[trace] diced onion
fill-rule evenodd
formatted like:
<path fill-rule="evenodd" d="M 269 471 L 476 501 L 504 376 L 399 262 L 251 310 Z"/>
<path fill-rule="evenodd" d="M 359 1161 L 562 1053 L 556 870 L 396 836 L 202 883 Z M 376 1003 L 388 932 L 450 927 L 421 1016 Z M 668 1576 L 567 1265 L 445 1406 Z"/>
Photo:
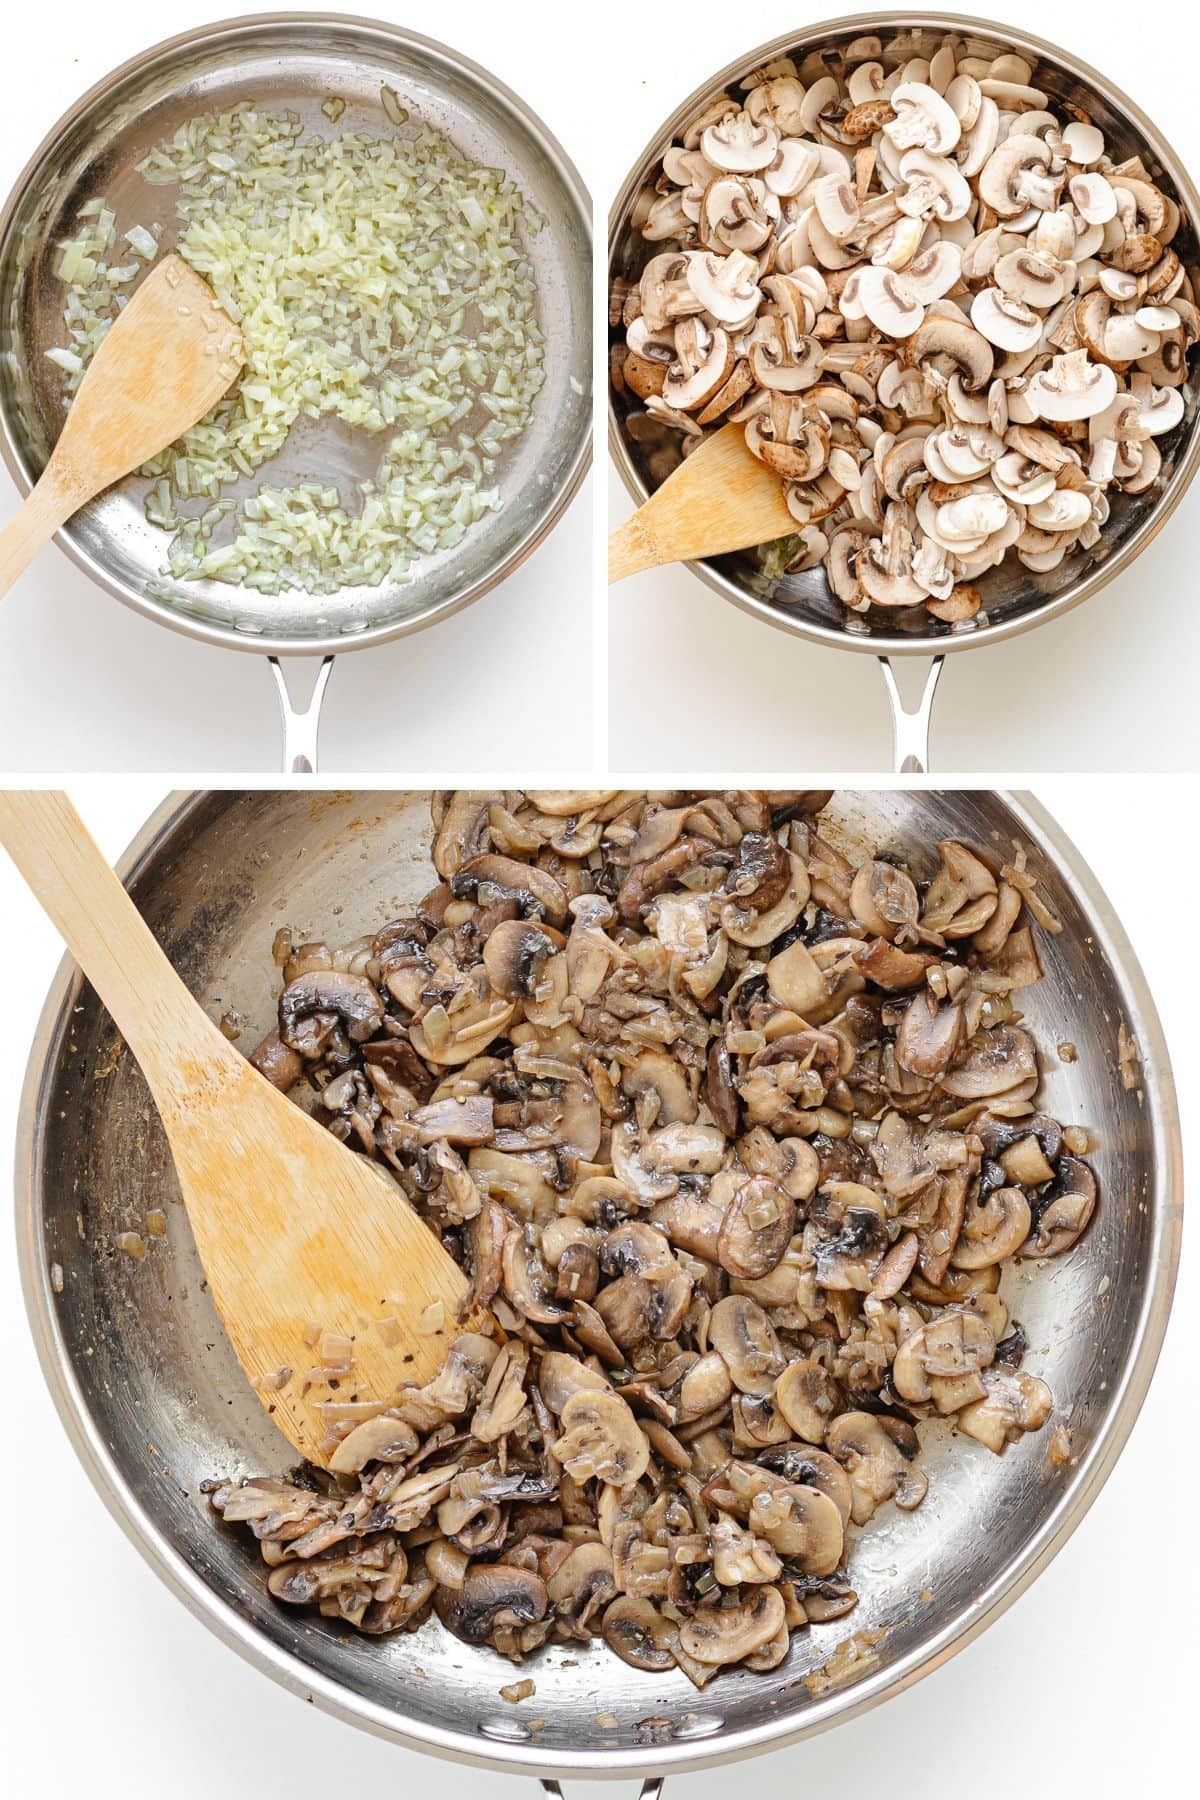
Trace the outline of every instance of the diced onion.
<path fill-rule="evenodd" d="M 525 242 L 543 223 L 505 173 L 473 164 L 442 135 L 423 124 L 410 136 L 306 135 L 294 114 L 271 116 L 245 101 L 225 113 L 192 118 L 138 166 L 147 183 L 175 186 L 179 253 L 208 280 L 245 335 L 243 380 L 201 422 L 142 471 L 154 481 L 146 505 L 150 521 L 174 532 L 166 562 L 176 578 L 218 579 L 274 594 L 291 587 L 317 593 L 409 579 L 415 557 L 451 547 L 501 499 L 495 476 L 504 448 L 524 430 L 544 377 L 536 285 Z M 71 393 L 140 268 L 110 260 L 117 217 L 102 200 L 80 210 L 76 237 L 61 245 L 56 272 L 69 287 L 64 312 L 68 344 L 47 354 L 64 372 Z M 350 496 L 323 480 L 245 488 L 283 446 L 296 420 L 330 417 L 383 440 L 376 475 Z M 150 260 L 159 250 L 153 234 L 134 225 L 122 237 L 136 256 Z M 393 125 L 408 119 L 393 91 L 384 89 L 382 103 Z M 239 498 L 217 499 L 237 481 Z"/>

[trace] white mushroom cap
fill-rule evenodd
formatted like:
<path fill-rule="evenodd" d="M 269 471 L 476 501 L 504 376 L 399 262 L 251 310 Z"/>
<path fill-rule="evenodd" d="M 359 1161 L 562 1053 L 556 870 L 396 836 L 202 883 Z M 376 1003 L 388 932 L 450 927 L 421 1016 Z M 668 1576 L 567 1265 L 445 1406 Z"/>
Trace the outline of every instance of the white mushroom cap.
<path fill-rule="evenodd" d="M 780 140 L 779 131 L 771 121 L 754 122 L 742 111 L 708 127 L 701 137 L 700 148 L 707 161 L 716 169 L 738 173 L 754 172 L 769 167 L 776 157 Z"/>
<path fill-rule="evenodd" d="M 939 538 L 952 548 L 955 544 L 983 540 L 1006 524 L 1009 514 L 1007 502 L 999 492 L 982 489 L 939 506 L 936 515 Z"/>
<path fill-rule="evenodd" d="M 1104 354 L 1111 361 L 1118 363 L 1131 361 L 1153 354 L 1158 346 L 1160 333 L 1142 324 L 1137 316 L 1115 313 L 1108 319 L 1104 333 Z"/>
<path fill-rule="evenodd" d="M 904 275 L 887 268 L 880 268 L 873 265 L 861 270 L 857 286 L 857 299 L 872 324 L 887 336 L 899 340 L 908 339 L 919 327 L 925 318 L 925 309 L 915 290 Z"/>
<path fill-rule="evenodd" d="M 1091 362 L 1085 349 L 1053 357 L 1049 367 L 1031 378 L 1027 391 L 1029 402 L 1039 416 L 1046 419 L 1063 421 L 1089 418 L 1109 406 L 1117 393 L 1116 373 L 1109 367 Z"/>
<path fill-rule="evenodd" d="M 1116 217 L 1118 205 L 1116 192 L 1102 174 L 1095 172 L 1073 176 L 1067 187 L 1072 201 L 1080 215 L 1089 225 L 1102 225 Z"/>
<path fill-rule="evenodd" d="M 998 460 L 991 470 L 991 479 L 1005 498 L 1015 503 L 1026 505 L 1045 499 L 1055 491 L 1056 483 L 1054 472 L 1015 451 L 1009 451 Z"/>
<path fill-rule="evenodd" d="M 1137 297 L 1139 287 L 1138 277 L 1129 272 L 1105 266 L 1100 269 L 1099 285 L 1108 296 L 1118 302 L 1127 302 Z"/>
<path fill-rule="evenodd" d="M 971 307 L 971 320 L 976 329 L 993 344 L 1003 349 L 1016 352 L 1031 349 L 1040 341 L 1044 323 L 1040 315 L 1019 301 L 995 288 L 985 288 L 975 295 Z"/>
<path fill-rule="evenodd" d="M 1029 307 L 1046 309 L 1060 302 L 1067 289 L 1067 276 L 1062 264 L 1030 249 L 1023 248 L 1007 253 L 997 259 L 993 273 L 996 283 L 1007 295 Z"/>
<path fill-rule="evenodd" d="M 924 461 L 934 479 L 953 485 L 975 480 L 987 474 L 989 470 L 1004 454 L 1004 441 L 986 426 L 957 425 L 927 436 L 924 445 Z"/>
<path fill-rule="evenodd" d="M 710 253 L 694 253 L 688 258 L 687 285 L 706 312 L 723 325 L 743 325 L 756 312 L 760 299 L 758 283 L 758 266 L 755 259 L 735 249 L 727 256 Z"/>
<path fill-rule="evenodd" d="M 1139 416 L 1142 426 L 1154 437 L 1173 429 L 1183 421 L 1184 403 L 1180 390 L 1176 388 L 1152 389 L 1149 400 L 1142 403 Z"/>
<path fill-rule="evenodd" d="M 918 252 L 924 236 L 925 228 L 923 219 L 903 215 L 884 230 L 873 235 L 868 244 L 872 262 L 899 270 L 904 269 Z"/>
<path fill-rule="evenodd" d="M 1087 168 L 1099 161 L 1104 152 L 1105 142 L 1103 134 L 1096 126 L 1078 121 L 1072 121 L 1062 133 L 1063 144 L 1072 162 L 1083 168 Z"/>
<path fill-rule="evenodd" d="M 934 213 L 939 219 L 950 221 L 964 217 L 971 206 L 972 196 L 968 182 L 953 162 L 918 147 L 905 153 L 900 166 L 901 177 L 908 186 L 897 198 L 897 204 L 906 212 Z"/>
<path fill-rule="evenodd" d="M 812 182 L 820 167 L 820 156 L 817 147 L 806 140 L 789 137 L 783 139 L 773 161 L 761 169 L 761 177 L 769 191 L 778 196 L 790 197 L 798 194 Z"/>
<path fill-rule="evenodd" d="M 995 100 L 982 96 L 980 112 L 970 129 L 966 130 L 954 156 L 962 174 L 970 179 L 976 177 L 992 154 L 999 140 L 1001 119 Z"/>
<path fill-rule="evenodd" d="M 1161 334 L 1175 329 L 1181 322 L 1180 314 L 1173 307 L 1152 305 L 1139 308 L 1134 316 L 1138 324 L 1147 330 Z"/>
<path fill-rule="evenodd" d="M 1032 246 L 1036 254 L 1053 262 L 1064 263 L 1069 259 L 1080 260 L 1074 215 L 1069 207 L 1061 207 L 1056 210 L 1042 212 L 1033 231 Z"/>
<path fill-rule="evenodd" d="M 904 269 L 904 278 L 921 302 L 927 306 L 939 299 L 958 283 L 961 275 L 962 253 L 958 246 L 943 239 L 934 243 L 912 259 Z"/>
<path fill-rule="evenodd" d="M 963 131 L 969 131 L 979 116 L 983 98 L 979 83 L 973 76 L 959 72 L 951 81 L 945 91 L 944 98 L 955 114 Z"/>
<path fill-rule="evenodd" d="M 1037 528 L 1048 531 L 1077 533 L 1091 516 L 1091 503 L 1086 493 L 1076 490 L 1056 487 L 1051 494 L 1040 500 L 1027 504 L 1027 519 Z"/>
<path fill-rule="evenodd" d="M 942 156 L 958 144 L 961 128 L 958 116 L 944 98 L 924 82 L 903 82 L 893 89 L 889 97 L 897 117 L 884 125 L 884 133 L 898 149 L 918 147 Z"/>
<path fill-rule="evenodd" d="M 849 237 L 859 223 L 860 210 L 853 186 L 849 180 L 837 174 L 824 175 L 814 183 L 812 193 L 813 204 L 822 224 L 832 237 L 840 241 Z"/>

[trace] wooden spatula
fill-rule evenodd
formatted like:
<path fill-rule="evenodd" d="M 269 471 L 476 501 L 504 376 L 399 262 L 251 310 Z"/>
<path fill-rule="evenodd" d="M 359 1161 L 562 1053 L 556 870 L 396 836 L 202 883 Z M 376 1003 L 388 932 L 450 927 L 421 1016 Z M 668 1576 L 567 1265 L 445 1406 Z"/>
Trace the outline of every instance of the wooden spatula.
<path fill-rule="evenodd" d="M 762 544 L 797 531 L 800 527 L 787 509 L 782 479 L 749 451 L 742 426 L 729 423 L 691 453 L 648 500 L 609 537 L 609 583 L 649 568 L 676 561 L 701 560 L 738 549 Z"/>
<path fill-rule="evenodd" d="M 165 449 L 208 412 L 233 381 L 243 361 L 242 333 L 219 304 L 210 286 L 178 256 L 171 253 L 150 270 L 100 343 L 76 393 L 54 451 L 37 484 L 0 534 L 0 597 L 59 527 L 88 501 Z"/>
<path fill-rule="evenodd" d="M 189 1218 L 215 1303 L 243 1368 L 279 1427 L 304 1456 L 323 1463 L 325 1427 L 316 1404 L 326 1390 L 301 1391 L 318 1358 L 313 1339 L 318 1329 L 353 1339 L 352 1370 L 339 1378 L 337 1399 L 387 1399 L 402 1382 L 428 1379 L 440 1366 L 458 1324 L 467 1278 L 390 1181 L 272 1088 L 230 1044 L 185 987 L 63 793 L 0 791 L 0 839 L 86 973 L 141 1066 L 166 1128 Z M 487 1330 L 486 1318 L 474 1314 L 472 1328 Z"/>

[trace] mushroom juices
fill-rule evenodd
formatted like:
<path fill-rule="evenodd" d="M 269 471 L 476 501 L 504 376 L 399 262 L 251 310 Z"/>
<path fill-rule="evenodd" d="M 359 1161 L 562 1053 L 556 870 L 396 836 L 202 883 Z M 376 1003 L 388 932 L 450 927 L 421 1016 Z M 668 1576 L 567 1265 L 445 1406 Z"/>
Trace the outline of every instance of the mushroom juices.
<path fill-rule="evenodd" d="M 634 204 L 633 226 L 649 248 L 638 278 L 618 280 L 612 299 L 613 375 L 658 481 L 709 431 L 731 421 L 743 424 L 749 449 L 780 476 L 797 533 L 770 551 L 772 572 L 822 567 L 846 619 L 916 609 L 951 627 L 987 623 L 976 581 L 1011 557 L 1036 576 L 1101 543 L 1113 494 L 1149 494 L 1164 467 L 1157 440 L 1182 424 L 1189 359 L 1199 334 L 1194 271 L 1180 258 L 1182 213 L 1137 154 L 1118 156 L 1080 106 L 1051 100 L 1023 55 L 984 56 L 961 36 L 915 47 L 900 34 L 889 43 L 870 35 L 799 61 L 781 56 L 712 99 L 689 121 Z"/>
<path fill-rule="evenodd" d="M 928 1490 L 917 1427 L 944 1422 L 997 1453 L 1053 1416 L 1052 1391 L 1025 1362 L 1025 1334 L 999 1291 L 1005 1265 L 1069 1253 L 1098 1203 L 1086 1132 L 1039 1109 L 1039 1049 L 1022 1021 L 1021 994 L 1042 978 L 1039 937 L 1062 929 L 1018 852 L 1007 862 L 959 840 L 920 847 L 933 877 L 919 880 L 894 853 L 852 863 L 823 833 L 819 792 L 495 791 L 437 797 L 430 891 L 411 913 L 346 947 L 281 936 L 279 1023 L 251 1060 L 351 1146 L 386 1169 L 471 1276 L 470 1298 L 491 1313 L 490 1336 L 431 1319 L 448 1350 L 436 1379 L 383 1398 L 356 1391 L 351 1344 L 314 1342 L 314 1368 L 296 1373 L 325 1417 L 331 1471 L 209 1484 L 216 1509 L 260 1540 L 272 1594 L 376 1634 L 417 1628 L 434 1612 L 448 1630 L 518 1661 L 547 1643 L 599 1639 L 637 1669 L 681 1669 L 701 1688 L 729 1665 L 774 1669 L 798 1629 L 853 1612 L 855 1540 L 883 1502 L 914 1509 Z"/>

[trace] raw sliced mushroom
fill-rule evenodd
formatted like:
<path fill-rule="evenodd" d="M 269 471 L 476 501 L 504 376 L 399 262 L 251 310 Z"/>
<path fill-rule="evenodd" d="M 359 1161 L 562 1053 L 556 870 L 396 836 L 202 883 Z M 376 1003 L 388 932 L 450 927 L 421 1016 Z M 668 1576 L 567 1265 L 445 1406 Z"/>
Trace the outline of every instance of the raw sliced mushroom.
<path fill-rule="evenodd" d="M 1137 398 L 1139 382 L 1176 394 L 1178 405 L 1157 414 L 1164 432 L 1183 425 L 1182 388 L 1197 341 L 1195 270 L 1182 259 L 1179 203 L 1149 179 L 1150 149 L 1131 142 L 1124 157 L 1074 105 L 1034 85 L 1027 58 L 976 56 L 973 43 L 951 32 L 914 58 L 911 38 L 868 38 L 869 58 L 829 53 L 748 78 L 705 108 L 666 151 L 631 215 L 649 249 L 639 281 L 619 280 L 613 302 L 613 380 L 627 404 L 626 431 L 651 445 L 650 476 L 657 482 L 710 430 L 736 419 L 753 454 L 778 475 L 799 532 L 782 547 L 762 546 L 763 573 L 823 566 L 831 598 L 848 616 L 922 608 L 946 630 L 970 631 L 985 614 L 977 579 L 1010 560 L 1037 577 L 1100 545 L 1116 494 L 1146 494 L 1160 478 L 1163 455 L 1142 430 L 1106 429 Z M 1013 434 L 1046 420 L 1071 475 L 1061 483 L 1029 470 Z M 985 455 L 964 434 L 990 433 L 996 454 Z"/>

